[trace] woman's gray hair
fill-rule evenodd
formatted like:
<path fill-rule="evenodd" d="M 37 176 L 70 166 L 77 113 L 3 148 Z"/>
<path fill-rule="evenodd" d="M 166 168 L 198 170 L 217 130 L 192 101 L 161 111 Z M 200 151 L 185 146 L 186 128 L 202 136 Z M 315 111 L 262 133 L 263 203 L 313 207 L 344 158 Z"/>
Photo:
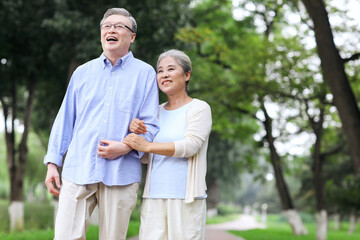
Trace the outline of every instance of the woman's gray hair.
<path fill-rule="evenodd" d="M 119 15 L 127 17 L 131 22 L 131 28 L 135 34 L 137 31 L 137 24 L 135 19 L 131 14 L 130 12 L 123 8 L 109 8 L 105 13 L 101 21 L 100 22 L 100 26 L 101 26 L 105 19 L 110 16 L 113 15 Z"/>
<path fill-rule="evenodd" d="M 158 58 L 157 65 L 157 69 L 161 60 L 166 57 L 173 57 L 176 61 L 182 68 L 184 72 L 184 73 L 191 72 L 192 70 L 192 66 L 190 58 L 183 52 L 179 50 L 175 49 L 171 49 L 162 53 Z"/>
<path fill-rule="evenodd" d="M 158 70 L 158 66 L 161 60 L 166 57 L 170 57 L 174 58 L 177 63 L 181 66 L 185 74 L 189 72 L 191 73 L 192 71 L 192 64 L 190 59 L 188 55 L 187 55 L 182 51 L 176 49 L 172 49 L 162 53 L 158 58 L 157 64 L 157 68 Z M 189 81 L 186 82 L 186 91 L 188 91 L 188 84 L 190 80 L 189 78 Z"/>

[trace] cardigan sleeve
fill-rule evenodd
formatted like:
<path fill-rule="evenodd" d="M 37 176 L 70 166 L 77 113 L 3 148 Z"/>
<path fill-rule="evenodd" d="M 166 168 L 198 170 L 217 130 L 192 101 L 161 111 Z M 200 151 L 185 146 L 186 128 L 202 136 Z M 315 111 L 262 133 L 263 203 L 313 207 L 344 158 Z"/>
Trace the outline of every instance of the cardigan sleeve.
<path fill-rule="evenodd" d="M 212 121 L 211 115 L 211 111 L 210 107 L 206 102 L 194 99 L 194 104 L 189 109 L 189 118 L 187 122 L 186 130 L 185 135 L 183 139 L 175 142 L 175 150 L 174 157 L 189 157 L 193 156 L 198 153 L 201 148 L 208 137 L 211 131 Z"/>

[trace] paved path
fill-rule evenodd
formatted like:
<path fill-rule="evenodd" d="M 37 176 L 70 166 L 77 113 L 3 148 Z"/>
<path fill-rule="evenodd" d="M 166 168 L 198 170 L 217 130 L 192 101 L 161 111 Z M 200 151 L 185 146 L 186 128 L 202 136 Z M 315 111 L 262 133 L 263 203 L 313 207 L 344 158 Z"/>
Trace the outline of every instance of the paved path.
<path fill-rule="evenodd" d="M 263 228 L 267 227 L 263 224 L 256 222 L 255 218 L 253 216 L 247 215 L 240 215 L 239 218 L 233 221 L 219 224 L 214 224 L 206 225 L 205 240 L 245 240 L 245 239 L 235 236 L 229 233 L 226 232 L 229 230 L 247 230 L 257 228 Z M 129 239 L 127 240 L 138 240 L 138 237 L 133 237 Z"/>

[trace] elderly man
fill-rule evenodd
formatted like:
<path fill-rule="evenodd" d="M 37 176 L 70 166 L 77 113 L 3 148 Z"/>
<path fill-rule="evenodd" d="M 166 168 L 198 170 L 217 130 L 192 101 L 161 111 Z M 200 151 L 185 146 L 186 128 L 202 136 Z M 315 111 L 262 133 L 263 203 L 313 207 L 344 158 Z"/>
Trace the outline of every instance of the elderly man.
<path fill-rule="evenodd" d="M 44 161 L 48 168 L 45 183 L 50 193 L 59 197 L 59 206 L 55 226 L 55 239 L 59 240 L 76 239 L 85 239 L 90 216 L 95 206 L 99 207 L 99 239 L 106 240 L 125 239 L 131 213 L 136 204 L 138 188 L 141 176 L 141 165 L 140 158 L 142 153 L 135 151 L 122 142 L 123 138 L 129 133 L 128 127 L 132 119 L 137 118 L 142 119 L 146 122 L 148 131 L 144 136 L 148 141 L 152 141 L 159 129 L 157 120 L 158 112 L 158 90 L 156 80 L 156 74 L 153 68 L 144 62 L 135 58 L 130 50 L 130 46 L 135 40 L 137 28 L 136 21 L 128 11 L 122 8 L 113 8 L 106 11 L 100 23 L 101 41 L 103 52 L 100 57 L 92 60 L 78 67 L 73 74 L 62 104 L 52 128 L 47 152 Z M 107 153 L 108 149 L 101 146 L 114 145 L 109 143 L 115 143 L 117 152 L 110 156 Z M 62 184 L 61 186 L 57 167 L 62 166 L 62 159 L 66 152 L 62 173 Z"/>

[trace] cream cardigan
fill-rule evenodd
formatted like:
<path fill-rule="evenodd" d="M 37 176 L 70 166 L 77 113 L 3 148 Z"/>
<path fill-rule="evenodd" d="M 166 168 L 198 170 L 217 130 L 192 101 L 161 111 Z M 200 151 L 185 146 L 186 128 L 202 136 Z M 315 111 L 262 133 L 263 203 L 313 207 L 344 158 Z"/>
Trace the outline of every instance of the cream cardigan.
<path fill-rule="evenodd" d="M 206 158 L 209 134 L 210 134 L 212 124 L 211 109 L 209 105 L 204 101 L 196 99 L 193 99 L 190 103 L 186 116 L 186 129 L 184 138 L 179 141 L 175 141 L 175 150 L 174 157 L 188 157 L 188 165 L 187 182 L 185 202 L 188 203 L 193 202 L 196 197 L 201 197 L 205 195 L 207 189 L 205 179 L 207 166 L 206 162 Z M 143 196 L 146 199 L 149 195 L 152 161 L 152 154 L 149 154 L 148 160 L 148 166 L 145 186 Z M 159 106 L 159 118 L 163 108 L 166 103 L 164 103 Z M 147 162 L 144 158 L 143 157 L 142 162 Z"/>

